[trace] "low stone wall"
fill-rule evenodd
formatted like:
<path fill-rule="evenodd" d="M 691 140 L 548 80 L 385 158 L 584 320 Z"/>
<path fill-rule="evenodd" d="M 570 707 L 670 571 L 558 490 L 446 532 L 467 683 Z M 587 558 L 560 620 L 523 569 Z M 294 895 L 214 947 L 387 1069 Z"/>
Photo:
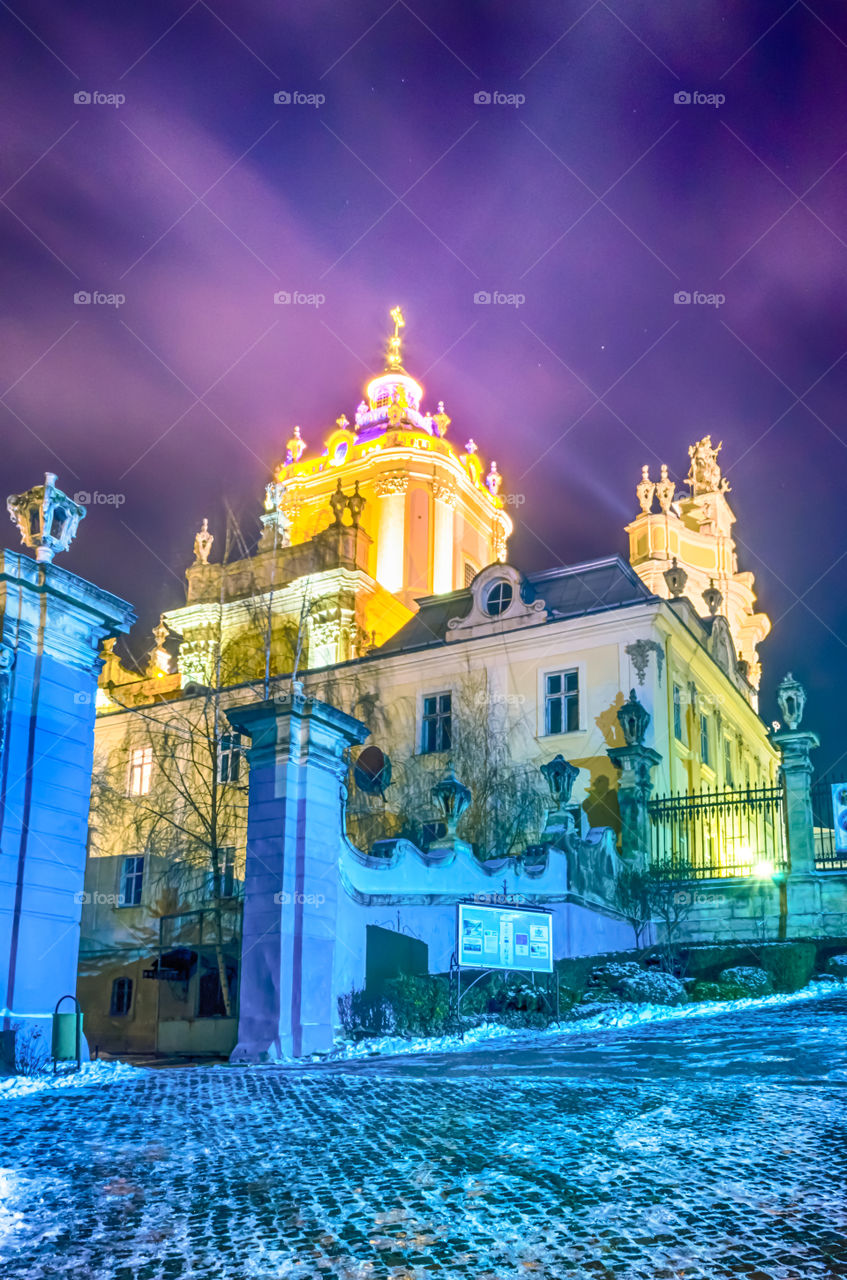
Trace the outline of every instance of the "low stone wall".
<path fill-rule="evenodd" d="M 841 938 L 847 936 L 847 875 L 838 872 L 804 876 L 790 875 L 782 886 L 769 880 L 737 879 L 699 880 L 683 892 L 690 895 L 690 909 L 679 927 L 680 940 L 700 942 L 759 939 L 826 937 Z"/>

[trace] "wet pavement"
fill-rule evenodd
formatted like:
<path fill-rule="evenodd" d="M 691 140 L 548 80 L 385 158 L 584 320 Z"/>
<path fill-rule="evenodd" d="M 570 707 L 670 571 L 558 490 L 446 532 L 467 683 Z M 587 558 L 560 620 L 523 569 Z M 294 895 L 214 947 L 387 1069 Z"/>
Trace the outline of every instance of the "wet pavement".
<path fill-rule="evenodd" d="M 467 1052 L 294 1069 L 207 1067 L 147 1072 L 131 1082 L 5 1101 L 0 1110 L 0 1274 L 4 1280 L 164 1280 L 169 1277 L 226 1280 L 309 1280 L 313 1277 L 505 1280 L 526 1276 L 596 1280 L 808 1280 L 847 1276 L 847 993 L 812 1000 L 637 1027 L 486 1044 Z"/>

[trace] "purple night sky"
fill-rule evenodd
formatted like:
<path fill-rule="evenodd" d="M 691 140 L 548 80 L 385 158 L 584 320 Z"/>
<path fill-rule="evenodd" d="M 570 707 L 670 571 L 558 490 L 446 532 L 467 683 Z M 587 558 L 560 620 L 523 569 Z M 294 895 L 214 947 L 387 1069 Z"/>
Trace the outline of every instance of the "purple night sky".
<path fill-rule="evenodd" d="M 774 686 L 789 667 L 809 688 L 806 726 L 822 733 L 819 768 L 843 760 L 845 719 L 847 298 L 847 10 L 839 0 L 671 3 L 666 0 L 584 0 L 536 4 L 418 2 L 194 4 L 2 4 L 0 20 L 8 56 L 2 94 L 3 362 L 1 372 L 6 494 L 32 486 L 53 469 L 63 489 L 125 495 L 123 506 L 93 506 L 64 565 L 134 602 L 141 618 L 132 646 L 141 653 L 160 610 L 180 603 L 194 535 L 203 515 L 221 536 L 225 498 L 255 538 L 263 487 L 295 422 L 314 449 L 342 411 L 351 419 L 367 377 L 381 368 L 390 305 L 405 307 L 405 366 L 425 384 L 427 409 L 444 399 L 456 443 L 474 435 L 484 460 L 497 459 L 506 493 L 522 496 L 510 558 L 527 570 L 625 551 L 641 464 L 666 462 L 681 486 L 690 442 L 711 431 L 732 485 L 741 567 L 752 570 L 775 631 L 764 646 L 763 717 L 775 717 Z M 78 290 L 125 294 L 124 306 L 74 305 Z M 678 289 L 725 295 L 724 305 L 674 305 Z M 277 290 L 325 295 L 323 306 L 273 304 Z M 474 305 L 479 290 L 525 295 L 524 305 Z M 323 94 L 321 105 L 274 103 L 275 93 Z M 474 102 L 479 91 L 526 97 L 521 106 Z M 675 102 L 675 93 L 724 94 L 722 105 Z M 73 101 L 79 92 L 126 96 L 121 106 Z"/>

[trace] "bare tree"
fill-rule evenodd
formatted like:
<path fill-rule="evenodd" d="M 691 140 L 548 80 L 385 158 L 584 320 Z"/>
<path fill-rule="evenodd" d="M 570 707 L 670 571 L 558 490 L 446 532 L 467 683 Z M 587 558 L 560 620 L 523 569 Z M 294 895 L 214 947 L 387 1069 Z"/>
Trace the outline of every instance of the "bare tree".
<path fill-rule="evenodd" d="M 191 698 L 134 713 L 123 745 L 96 770 L 92 792 L 92 844 L 108 841 L 111 831 L 120 830 L 127 846 L 145 856 L 145 866 L 150 868 L 148 890 L 154 897 L 149 915 L 160 916 L 200 907 L 210 912 L 221 996 L 226 1015 L 232 1016 L 233 1002 L 226 960 L 226 921 L 232 916 L 231 867 L 226 864 L 229 850 L 241 847 L 246 825 L 246 797 L 239 756 L 216 691 L 204 689 Z M 143 794 L 127 795 L 126 782 L 130 751 L 149 747 L 153 756 L 149 788 Z"/>
<path fill-rule="evenodd" d="M 615 891 L 615 904 L 619 912 L 633 928 L 636 949 L 640 949 L 642 936 L 649 927 L 652 918 L 651 903 L 651 881 L 649 875 L 638 866 L 628 866 L 623 867 L 617 880 Z"/>
<path fill-rule="evenodd" d="M 458 834 L 473 845 L 478 858 L 512 857 L 539 838 L 546 812 L 546 790 L 536 766 L 515 761 L 514 752 L 521 732 L 530 739 L 518 702 L 489 692 L 487 674 L 466 670 L 453 692 L 452 735 L 450 747 L 440 753 L 416 754 L 414 699 L 397 699 L 387 706 L 376 692 L 365 687 L 360 676 L 338 672 L 321 680 L 320 696 L 362 719 L 371 729 L 374 740 L 392 755 L 392 780 L 384 794 L 366 795 L 351 784 L 347 814 L 349 834 L 356 844 L 368 848 L 378 839 L 405 837 L 422 847 L 439 815 L 430 792 L 443 777 L 448 759 L 457 777 L 471 791 L 471 803 L 459 823 Z M 405 753 L 396 758 L 395 751 L 405 743 Z"/>
<path fill-rule="evenodd" d="M 681 925 L 693 909 L 695 876 L 692 864 L 684 857 L 677 855 L 651 864 L 646 871 L 646 885 L 651 918 L 660 922 L 663 928 L 663 950 L 666 967 L 672 973 L 678 960 L 678 939 Z"/>

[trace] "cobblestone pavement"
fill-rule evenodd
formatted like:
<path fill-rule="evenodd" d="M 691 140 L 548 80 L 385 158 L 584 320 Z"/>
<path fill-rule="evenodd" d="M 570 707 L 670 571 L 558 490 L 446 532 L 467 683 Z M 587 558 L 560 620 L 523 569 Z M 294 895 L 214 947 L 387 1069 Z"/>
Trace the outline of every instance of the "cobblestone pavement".
<path fill-rule="evenodd" d="M 505 1280 L 525 1276 L 601 1280 L 735 1280 L 805 1280 L 847 1276 L 847 994 L 774 1008 L 481 1048 L 453 1055 L 297 1069 L 208 1067 L 152 1071 L 133 1083 L 5 1102 L 0 1119 L 0 1273 L 4 1280 L 212 1278 L 216 1280 L 309 1280 L 313 1277 Z"/>

